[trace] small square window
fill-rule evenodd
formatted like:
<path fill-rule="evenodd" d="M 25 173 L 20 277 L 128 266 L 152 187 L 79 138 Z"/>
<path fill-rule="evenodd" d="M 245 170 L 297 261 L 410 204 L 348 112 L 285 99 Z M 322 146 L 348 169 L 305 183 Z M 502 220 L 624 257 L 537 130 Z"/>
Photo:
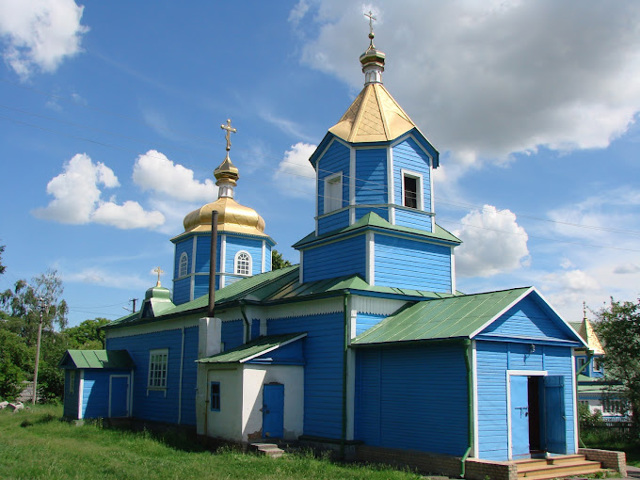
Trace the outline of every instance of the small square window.
<path fill-rule="evenodd" d="M 148 388 L 167 388 L 168 358 L 168 349 L 158 349 L 156 350 L 150 350 L 148 381 Z"/>
<path fill-rule="evenodd" d="M 324 213 L 328 213 L 332 211 L 337 210 L 343 207 L 343 195 L 342 174 L 340 173 L 325 178 L 324 182 Z"/>
<path fill-rule="evenodd" d="M 210 399 L 210 409 L 213 411 L 220 411 L 221 404 L 220 391 L 220 382 L 211 382 L 210 387 L 211 396 Z"/>
<path fill-rule="evenodd" d="M 69 381 L 68 390 L 70 394 L 74 394 L 75 390 L 76 372 L 75 370 L 70 370 L 69 373 Z"/>
<path fill-rule="evenodd" d="M 403 204 L 405 207 L 417 209 L 422 209 L 422 190 L 421 186 L 422 182 L 422 178 L 419 174 L 403 173 L 403 181 L 402 185 L 403 193 Z"/>

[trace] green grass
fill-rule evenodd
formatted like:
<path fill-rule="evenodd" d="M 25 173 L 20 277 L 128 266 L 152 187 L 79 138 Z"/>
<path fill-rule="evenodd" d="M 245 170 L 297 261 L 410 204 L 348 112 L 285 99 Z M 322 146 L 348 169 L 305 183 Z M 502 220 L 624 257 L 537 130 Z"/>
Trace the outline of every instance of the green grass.
<path fill-rule="evenodd" d="M 635 439 L 628 435 L 623 435 L 618 433 L 613 429 L 601 428 L 603 429 L 584 429 L 581 433 L 581 440 L 587 447 L 619 451 L 624 451 L 626 455 L 627 464 L 633 466 L 640 467 L 640 439 Z"/>
<path fill-rule="evenodd" d="M 147 432 L 139 433 L 103 428 L 98 424 L 74 425 L 61 420 L 61 406 L 36 406 L 31 410 L 14 414 L 5 410 L 0 411 L 0 479 L 112 479 L 117 480 L 152 479 L 255 479 L 373 479 L 390 479 L 405 480 L 422 478 L 417 475 L 388 468 L 338 464 L 308 455 L 287 454 L 279 460 L 227 450 L 212 453 L 182 437 L 176 435 L 159 438 Z"/>

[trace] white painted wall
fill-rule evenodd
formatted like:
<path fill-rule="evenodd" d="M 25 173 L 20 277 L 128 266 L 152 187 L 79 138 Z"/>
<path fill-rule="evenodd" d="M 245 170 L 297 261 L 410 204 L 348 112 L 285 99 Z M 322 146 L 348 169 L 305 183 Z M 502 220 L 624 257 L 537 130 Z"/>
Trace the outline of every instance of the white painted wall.
<path fill-rule="evenodd" d="M 243 441 L 241 428 L 242 412 L 242 388 L 241 367 L 238 366 L 228 370 L 210 369 L 207 375 L 207 398 L 210 398 L 209 386 L 211 382 L 219 382 L 221 395 L 220 404 L 221 408 L 220 411 L 211 411 L 209 403 L 207 403 L 206 411 L 207 423 L 208 427 L 207 431 L 207 435 L 213 437 L 218 437 L 236 441 Z"/>

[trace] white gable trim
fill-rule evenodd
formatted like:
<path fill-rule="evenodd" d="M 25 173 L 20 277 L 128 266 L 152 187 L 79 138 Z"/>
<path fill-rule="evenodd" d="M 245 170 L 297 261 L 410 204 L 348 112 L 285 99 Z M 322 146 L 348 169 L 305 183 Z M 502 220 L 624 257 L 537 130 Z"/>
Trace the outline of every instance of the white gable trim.
<path fill-rule="evenodd" d="M 394 313 L 408 303 L 407 301 L 364 296 L 351 295 L 353 309 L 360 313 L 376 314 L 388 316 Z"/>
<path fill-rule="evenodd" d="M 348 182 L 349 180 L 349 200 L 348 205 L 352 206 L 356 205 L 355 193 L 356 183 L 356 151 L 353 147 L 349 147 L 350 149 L 350 160 Z M 355 224 L 356 220 L 356 214 L 355 208 L 350 208 L 349 215 L 349 225 Z"/>
<path fill-rule="evenodd" d="M 557 317 L 560 320 L 568 327 L 570 331 L 574 333 L 575 337 L 584 345 L 584 347 L 588 348 L 588 344 L 586 342 L 568 322 L 562 317 L 544 297 L 535 287 L 531 287 L 532 289 L 547 306 Z"/>

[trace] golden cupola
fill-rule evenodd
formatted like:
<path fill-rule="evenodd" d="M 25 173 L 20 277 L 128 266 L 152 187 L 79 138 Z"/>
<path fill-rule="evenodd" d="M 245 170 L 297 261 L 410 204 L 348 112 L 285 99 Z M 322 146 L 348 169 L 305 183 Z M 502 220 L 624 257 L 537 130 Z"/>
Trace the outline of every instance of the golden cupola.
<path fill-rule="evenodd" d="M 231 127 L 230 120 L 227 120 L 227 125 L 220 126 L 226 130 L 227 152 L 225 159 L 213 172 L 216 179 L 216 184 L 219 188 L 218 199 L 195 210 L 186 215 L 183 222 L 185 233 L 211 231 L 212 210 L 218 211 L 218 229 L 219 233 L 232 232 L 267 237 L 268 235 L 264 233 L 265 227 L 265 221 L 254 209 L 244 206 L 234 200 L 234 189 L 239 178 L 238 168 L 233 164 L 229 156 L 230 145 L 230 133 L 235 133 L 236 129 Z"/>

